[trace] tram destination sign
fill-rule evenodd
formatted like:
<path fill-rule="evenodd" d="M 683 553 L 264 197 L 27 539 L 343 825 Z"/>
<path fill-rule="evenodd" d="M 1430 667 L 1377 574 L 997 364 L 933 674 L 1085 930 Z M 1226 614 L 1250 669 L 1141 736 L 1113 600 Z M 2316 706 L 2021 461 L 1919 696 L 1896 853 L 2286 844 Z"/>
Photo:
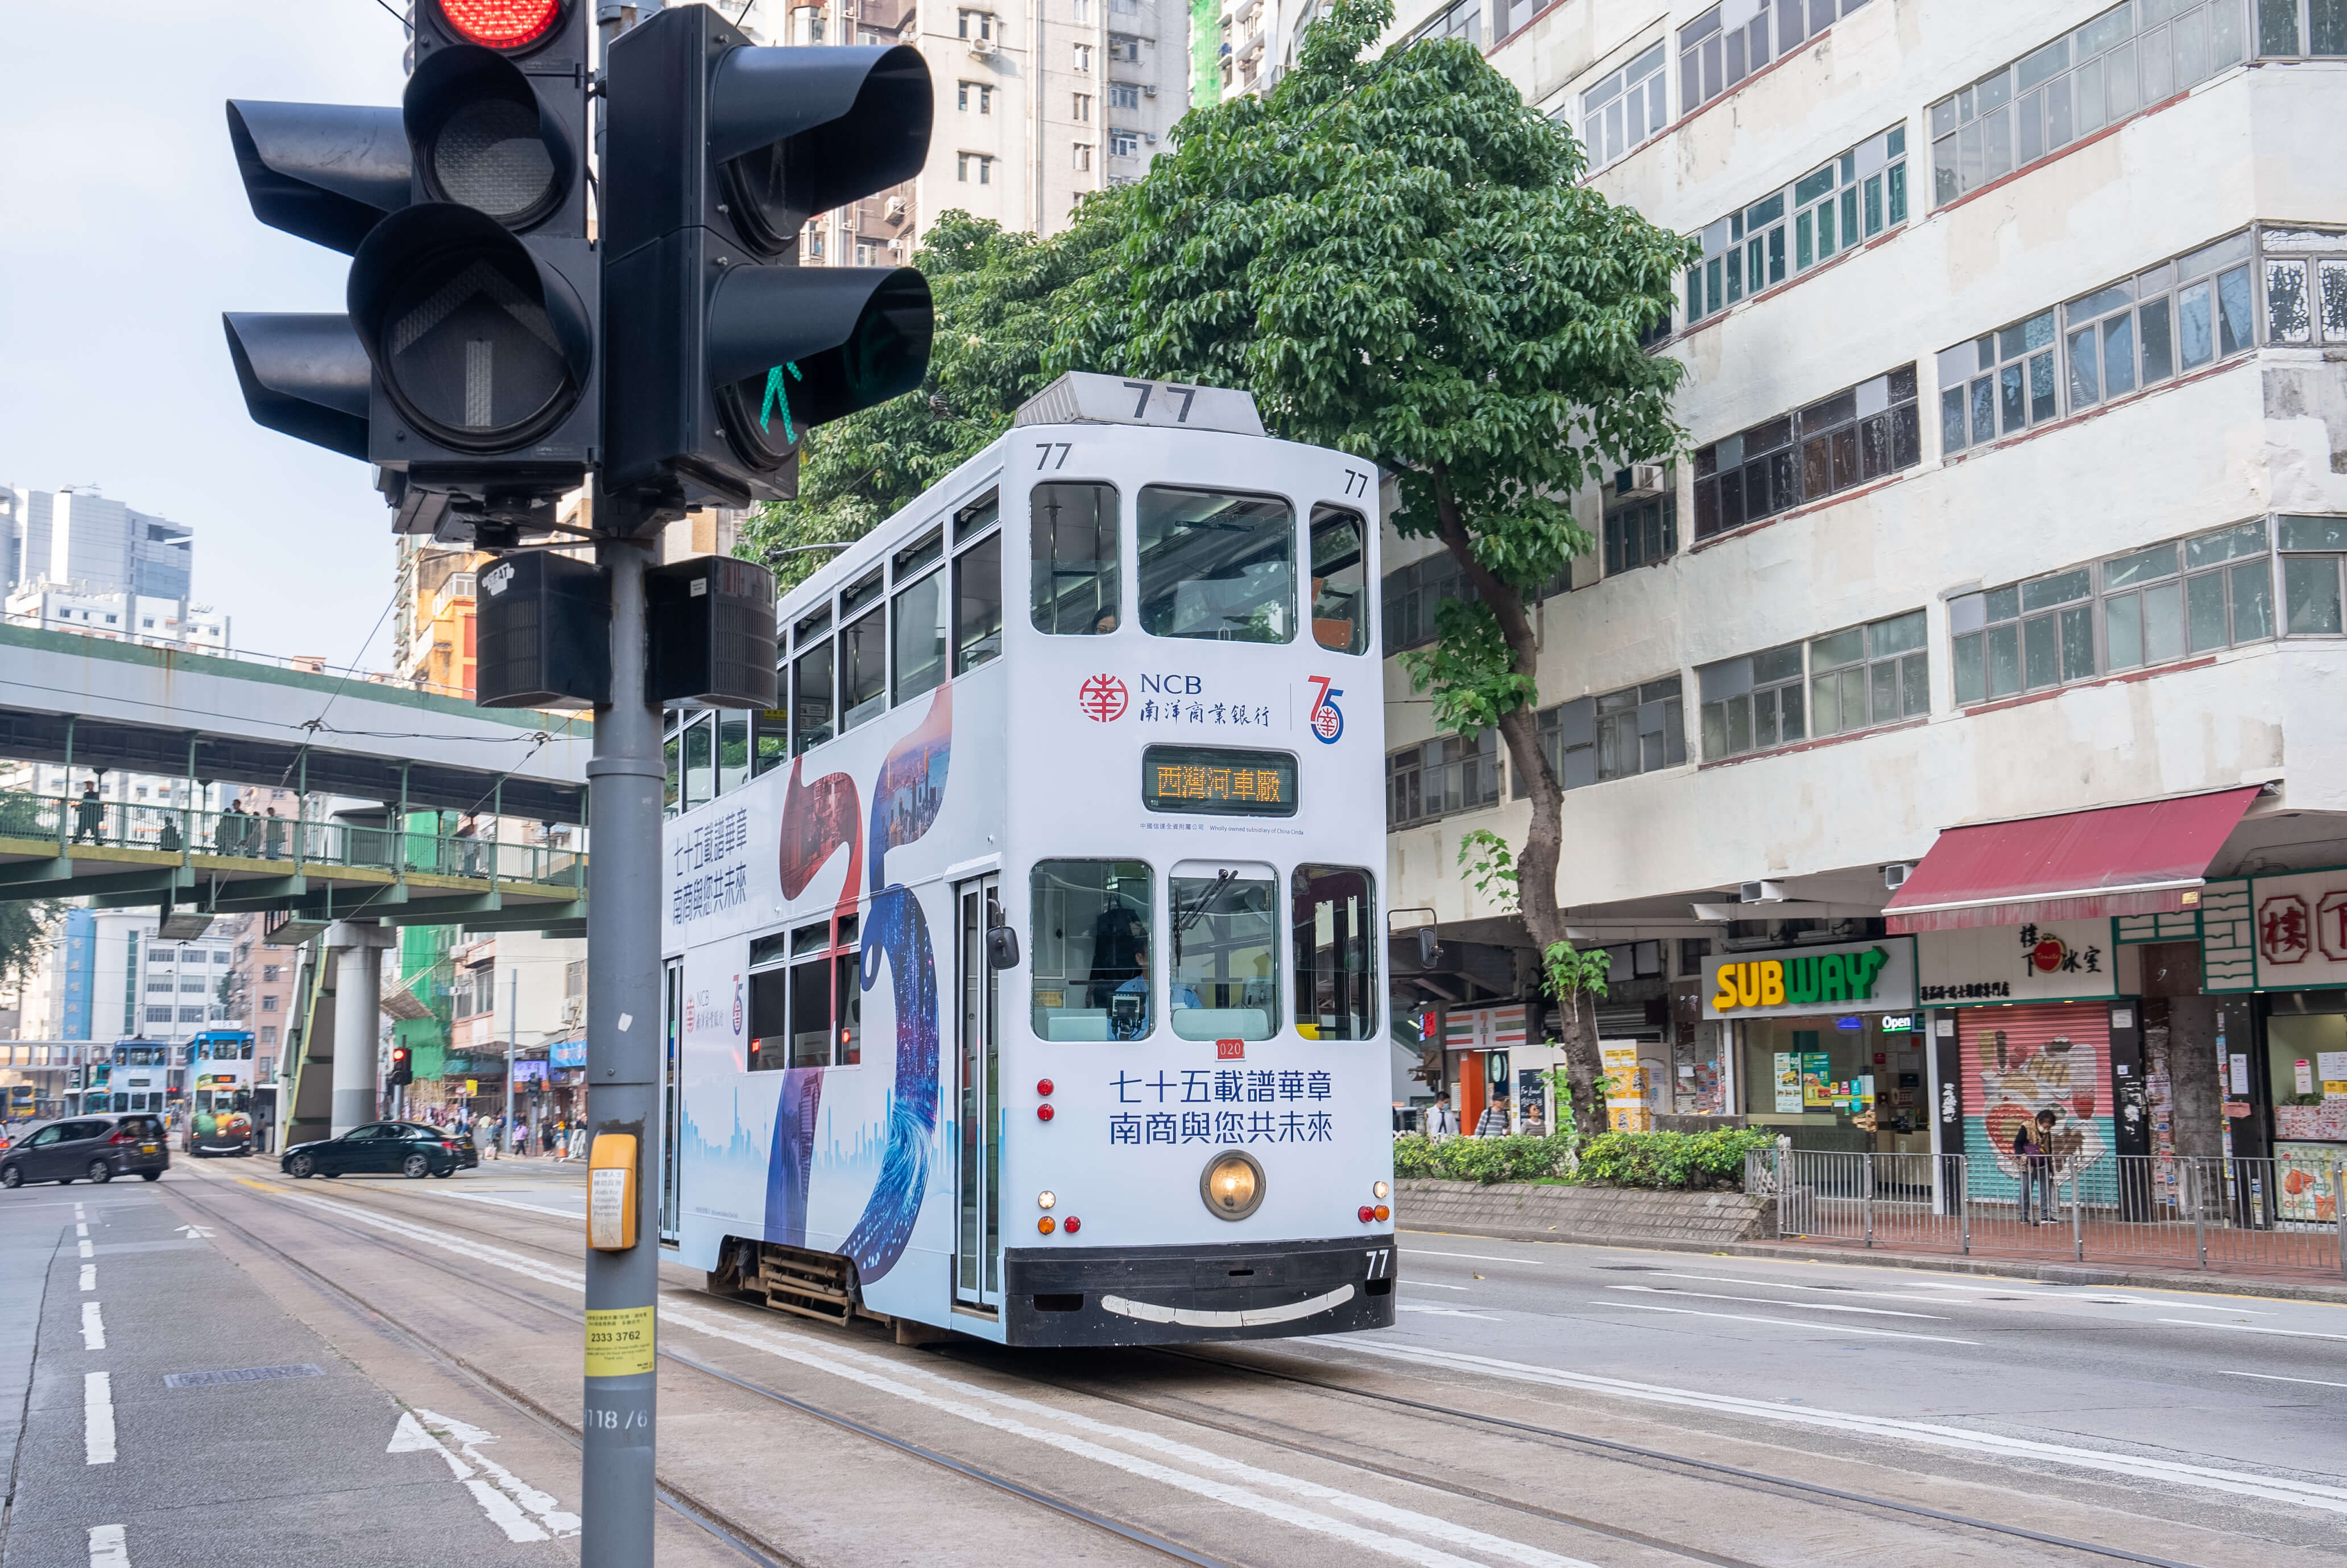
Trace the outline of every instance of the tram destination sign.
<path fill-rule="evenodd" d="M 1276 752 L 1196 746 L 1151 745 L 1143 751 L 1142 792 L 1143 805 L 1152 812 L 1286 817 L 1296 812 L 1296 760 L 1292 754 Z"/>

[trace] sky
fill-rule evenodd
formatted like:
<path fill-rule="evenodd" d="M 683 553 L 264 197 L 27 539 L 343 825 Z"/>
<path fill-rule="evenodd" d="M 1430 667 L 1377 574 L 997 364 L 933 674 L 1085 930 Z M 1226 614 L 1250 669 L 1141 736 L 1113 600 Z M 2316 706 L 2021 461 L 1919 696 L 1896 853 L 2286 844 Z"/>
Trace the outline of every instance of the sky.
<path fill-rule="evenodd" d="M 396 106 L 403 86 L 404 25 L 374 0 L 20 0 L 7 5 L 6 49 L 0 53 L 0 482 L 42 490 L 96 483 L 108 497 L 196 528 L 193 598 L 231 615 L 236 645 L 266 653 L 323 655 L 331 664 L 385 665 L 395 550 L 370 466 L 251 424 L 224 343 L 222 311 L 342 311 L 348 258 L 260 224 L 246 201 L 224 120 L 229 97 Z"/>

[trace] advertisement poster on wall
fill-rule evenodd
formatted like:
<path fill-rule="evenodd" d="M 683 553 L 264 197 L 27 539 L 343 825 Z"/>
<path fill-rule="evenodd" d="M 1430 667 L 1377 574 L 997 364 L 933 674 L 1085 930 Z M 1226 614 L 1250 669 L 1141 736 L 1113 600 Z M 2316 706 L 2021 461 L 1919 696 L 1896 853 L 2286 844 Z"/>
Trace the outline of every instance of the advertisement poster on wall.
<path fill-rule="evenodd" d="M 1602 1070 L 1613 1087 L 1607 1096 L 1609 1129 L 1615 1131 L 1652 1132 L 1652 1109 L 1639 1060 L 1639 1043 L 1635 1041 L 1600 1042 Z"/>
<path fill-rule="evenodd" d="M 1802 1112 L 1804 1108 L 1803 1065 L 1805 1053 L 1780 1051 L 1773 1053 L 1772 1063 L 1775 1089 L 1775 1112 L 1779 1114 Z"/>
<path fill-rule="evenodd" d="M 2332 1225 L 2339 1219 L 2337 1163 L 2347 1159 L 2347 1148 L 2335 1143 L 2301 1143 L 2278 1141 L 2274 1145 L 2278 1213 L 2280 1220 Z"/>
<path fill-rule="evenodd" d="M 1973 1189 L 1985 1196 L 2015 1196 L 2021 1168 L 2013 1148 L 2015 1133 L 2043 1110 L 2055 1113 L 2051 1141 L 2060 1174 L 2083 1169 L 2088 1201 L 2116 1198 L 2112 1162 L 2102 1158 L 2114 1149 L 2107 1007 L 2097 1003 L 2041 1003 L 1966 1009 L 1960 1018 L 1967 1153 L 1972 1155 Z"/>
<path fill-rule="evenodd" d="M 1920 999 L 1924 1005 L 2111 998 L 2116 994 L 2111 919 L 2099 918 L 1923 932 L 1917 937 Z"/>

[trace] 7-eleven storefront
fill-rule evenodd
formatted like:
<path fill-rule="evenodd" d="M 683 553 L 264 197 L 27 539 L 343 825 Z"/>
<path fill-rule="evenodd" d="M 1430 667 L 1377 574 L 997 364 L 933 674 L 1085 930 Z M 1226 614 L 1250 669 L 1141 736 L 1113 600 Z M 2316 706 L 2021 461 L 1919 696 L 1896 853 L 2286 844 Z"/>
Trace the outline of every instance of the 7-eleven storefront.
<path fill-rule="evenodd" d="M 1461 1132 L 1473 1132 L 1487 1104 L 1495 1097 L 1511 1105 L 1511 1128 L 1521 1124 L 1521 1110 L 1512 1104 L 1516 1071 L 1534 1067 L 1526 1052 L 1529 1004 L 1518 1002 L 1446 1010 L 1441 1017 L 1444 1080 Z"/>

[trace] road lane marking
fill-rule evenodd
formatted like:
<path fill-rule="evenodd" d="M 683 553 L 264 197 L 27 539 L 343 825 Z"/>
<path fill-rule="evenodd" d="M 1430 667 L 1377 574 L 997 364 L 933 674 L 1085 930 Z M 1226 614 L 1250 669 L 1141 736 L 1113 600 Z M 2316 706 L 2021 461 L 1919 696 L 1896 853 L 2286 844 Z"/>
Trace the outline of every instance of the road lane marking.
<path fill-rule="evenodd" d="M 1932 1321 L 1947 1321 L 1942 1316 L 1863 1307 L 1801 1299 L 1758 1298 L 1708 1293 L 1687 1292 L 1672 1287 L 1660 1287 L 1639 1285 L 1615 1285 L 1605 1287 L 1614 1291 L 1665 1294 L 1689 1298 L 1732 1301 L 1766 1305 L 1791 1309 L 1818 1310 L 1893 1317 Z"/>
<path fill-rule="evenodd" d="M 109 1373 L 91 1371 L 85 1376 L 85 1438 L 86 1465 L 112 1464 L 117 1458 L 115 1428 Z"/>
<path fill-rule="evenodd" d="M 1693 1309 L 1633 1303 L 1590 1301 L 1588 1305 L 1783 1327 L 1798 1327 L 1815 1332 L 1840 1333 L 1977 1347 L 1978 1342 L 1944 1337 L 1772 1317 L 1702 1311 Z"/>
<path fill-rule="evenodd" d="M 99 1302 L 95 1301 L 82 1303 L 80 1328 L 83 1339 L 83 1348 L 87 1350 L 102 1350 L 108 1348 Z"/>
<path fill-rule="evenodd" d="M 1497 1322 L 1502 1319 L 1488 1314 L 1459 1309 L 1420 1305 L 1403 1304 L 1397 1307 L 1397 1311 Z"/>
<path fill-rule="evenodd" d="M 84 1264 L 79 1266 L 79 1290 L 84 1292 L 95 1290 L 97 1284 L 97 1269 L 95 1264 Z"/>
<path fill-rule="evenodd" d="M 130 1560 L 127 1549 L 126 1526 L 118 1523 L 89 1527 L 87 1539 L 89 1568 L 129 1568 Z"/>
<path fill-rule="evenodd" d="M 1530 1259 L 1485 1255 L 1472 1255 L 1433 1251 L 1414 1246 L 1408 1249 L 1407 1256 L 1438 1256 L 1496 1262 L 1520 1263 L 1536 1266 L 1558 1266 L 1553 1260 Z"/>
<path fill-rule="evenodd" d="M 85 1260 L 94 1258 L 94 1245 L 87 1239 L 82 1239 L 77 1244 L 78 1258 Z"/>
<path fill-rule="evenodd" d="M 1092 1441 L 1092 1436 L 1108 1438 L 1259 1486 L 1532 1568 L 1591 1568 L 1595 1565 L 1381 1501 L 1259 1467 L 1142 1430 L 1120 1426 L 929 1370 L 839 1348 L 815 1352 L 769 1329 L 739 1329 L 723 1317 L 663 1304 L 659 1317 L 675 1326 L 743 1346 L 1149 1480 L 1425 1568 L 1486 1568 L 1468 1558 L 1215 1478 L 1195 1474 Z M 294 1202 L 348 1217 L 518 1274 L 583 1292 L 583 1276 L 555 1269 L 514 1253 L 373 1213 L 353 1203 L 288 1194 Z M 1090 1437 L 1048 1430 L 1001 1410 L 1077 1429 Z"/>
<path fill-rule="evenodd" d="M 2187 1301 L 2143 1300 L 2138 1304 L 2158 1306 L 2171 1310 L 2181 1309 L 2202 1310 L 2232 1313 L 2242 1316 L 2273 1316 L 2273 1312 L 2242 1308 L 2228 1304 L 2204 1304 Z"/>
<path fill-rule="evenodd" d="M 2340 1382 L 2235 1370 L 2219 1369 L 2219 1375 L 2342 1389 L 2347 1389 L 2347 1382 Z"/>
<path fill-rule="evenodd" d="M 75 1202 L 74 1206 L 76 1221 L 80 1221 L 86 1218 L 85 1205 L 79 1202 Z"/>
<path fill-rule="evenodd" d="M 78 1209 L 77 1207 L 77 1222 L 76 1225 L 76 1232 L 77 1237 L 88 1237 L 88 1229 L 87 1224 L 80 1222 Z"/>
<path fill-rule="evenodd" d="M 539 1541 L 579 1534 L 580 1516 L 562 1510 L 554 1497 L 532 1486 L 478 1450 L 497 1440 L 496 1435 L 456 1419 L 420 1409 L 401 1414 L 386 1452 L 429 1451 L 437 1453 L 448 1465 L 455 1478 L 466 1487 L 487 1516 L 514 1542 Z M 460 1446 L 462 1457 L 446 1446 L 444 1437 Z"/>
<path fill-rule="evenodd" d="M 565 1209 L 459 1191 L 444 1194 L 467 1202 L 489 1204 L 551 1215 L 575 1222 L 584 1222 L 585 1211 Z"/>
<path fill-rule="evenodd" d="M 1430 1368 L 1475 1372 L 1533 1384 L 1595 1392 L 1650 1403 L 1966 1451 L 1976 1457 L 2034 1460 L 2272 1501 L 2347 1514 L 2347 1488 L 2276 1475 L 2037 1440 L 1989 1431 L 1601 1377 L 1429 1347 L 1418 1342 L 1389 1343 L 1358 1336 L 1308 1336 L 1311 1343 L 1411 1365 L 1421 1374 Z"/>
<path fill-rule="evenodd" d="M 1462 1292 L 1470 1291 L 1471 1287 L 1430 1282 L 1403 1279 L 1399 1283 L 1413 1288 L 1438 1288 Z"/>
<path fill-rule="evenodd" d="M 2347 1341 L 2347 1334 L 2334 1334 L 2305 1330 L 2295 1330 L 2256 1325 L 2221 1323 L 2203 1320 L 2160 1318 L 2156 1321 L 2165 1324 L 2261 1334 L 2280 1337 L 2309 1337 L 2335 1341 Z"/>

